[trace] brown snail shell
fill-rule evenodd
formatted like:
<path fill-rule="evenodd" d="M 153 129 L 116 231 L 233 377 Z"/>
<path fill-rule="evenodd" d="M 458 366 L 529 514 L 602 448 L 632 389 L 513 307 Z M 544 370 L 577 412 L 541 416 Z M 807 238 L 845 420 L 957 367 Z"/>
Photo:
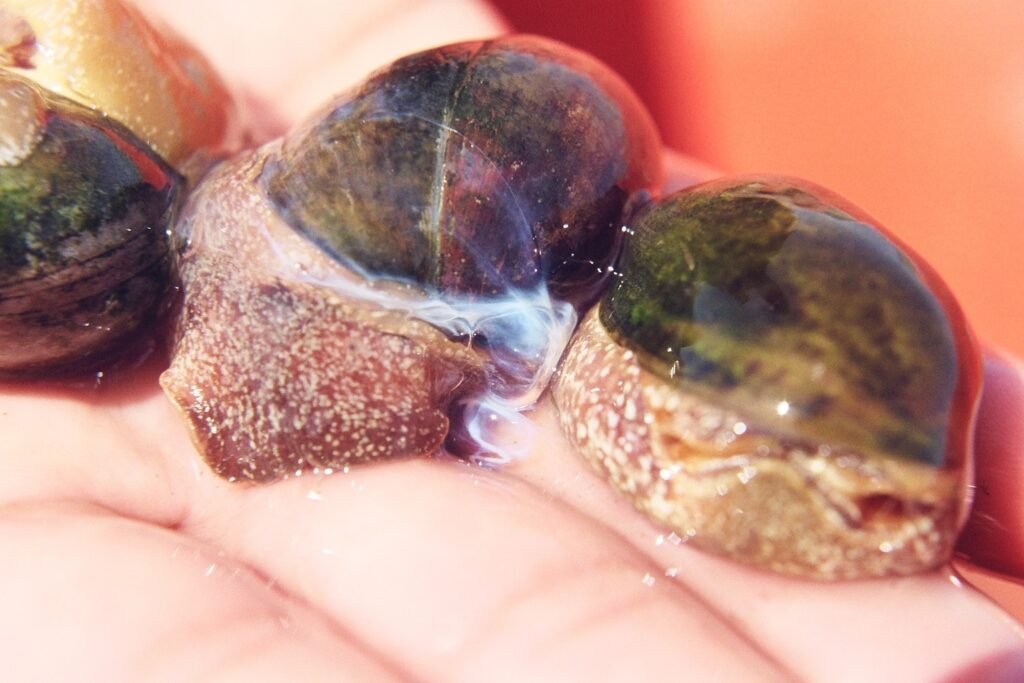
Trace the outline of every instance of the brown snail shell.
<path fill-rule="evenodd" d="M 571 304 L 593 298 L 617 252 L 625 209 L 660 183 L 659 144 L 648 117 L 621 80 L 587 57 L 542 38 L 516 37 L 444 47 L 407 57 L 380 71 L 349 95 L 338 98 L 287 137 L 220 169 L 195 192 L 175 229 L 177 262 L 184 296 L 172 363 L 161 382 L 187 419 L 200 452 L 218 475 L 260 481 L 367 460 L 435 452 L 470 420 L 482 395 L 495 394 L 511 412 L 536 400 L 576 318 Z"/>
<path fill-rule="evenodd" d="M 452 45 L 405 57 L 377 73 L 352 93 L 333 102 L 285 140 L 278 158 L 269 160 L 263 177 L 270 197 L 288 222 L 343 262 L 372 276 L 411 280 L 448 294 L 487 298 L 544 284 L 557 298 L 579 302 L 593 298 L 617 253 L 626 204 L 643 198 L 661 184 L 660 143 L 649 116 L 623 81 L 591 58 L 552 41 L 530 36 L 512 36 L 489 41 Z"/>
<path fill-rule="evenodd" d="M 163 159 L 192 179 L 223 151 L 231 152 L 239 143 L 244 132 L 227 87 L 202 54 L 165 26 L 154 27 L 132 3 L 116 0 L 5 0 L 0 11 L 0 66 L 39 85 L 42 89 L 76 102 L 118 121 Z"/>

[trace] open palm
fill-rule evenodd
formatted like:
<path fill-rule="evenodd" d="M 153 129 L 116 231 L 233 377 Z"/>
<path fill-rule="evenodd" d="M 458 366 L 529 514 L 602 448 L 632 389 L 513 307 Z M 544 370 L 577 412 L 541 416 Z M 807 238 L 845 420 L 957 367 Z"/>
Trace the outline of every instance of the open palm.
<path fill-rule="evenodd" d="M 0 392 L 0 602 L 6 677 L 11 680 L 738 680 L 981 680 L 982 675 L 1024 676 L 1024 648 L 1017 625 L 978 594 L 959 587 L 948 570 L 902 579 L 820 585 L 769 575 L 698 552 L 638 515 L 592 474 L 561 437 L 546 399 L 534 414 L 537 430 L 529 457 L 497 472 L 438 458 L 364 465 L 330 476 L 305 476 L 262 487 L 233 486 L 215 477 L 196 456 L 181 421 L 156 384 L 161 362 L 157 356 L 129 378 L 74 387 L 4 386 Z M 413 49 L 501 29 L 487 11 L 466 2 L 305 3 L 286 12 L 256 3 L 235 36 L 226 2 L 152 2 L 261 99 L 274 100 L 283 119 L 291 120 L 371 66 Z M 1004 493 L 1021 484 L 1018 451 L 1023 385 L 1012 366 L 993 358 L 978 457 L 981 480 L 998 482 L 979 499 L 971 551 L 999 568 L 1019 573 L 1024 560 L 1019 530 L 1003 529 L 987 515 L 1020 514 L 1018 502 Z M 691 182 L 704 173 L 698 165 L 674 158 L 676 185 Z"/>

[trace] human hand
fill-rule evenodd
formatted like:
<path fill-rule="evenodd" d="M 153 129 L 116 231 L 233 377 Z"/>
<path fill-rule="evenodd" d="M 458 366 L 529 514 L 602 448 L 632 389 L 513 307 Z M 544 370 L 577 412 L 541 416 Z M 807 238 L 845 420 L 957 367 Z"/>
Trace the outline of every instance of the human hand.
<path fill-rule="evenodd" d="M 538 431 L 529 457 L 497 472 L 440 459 L 361 466 L 331 477 L 303 477 L 251 489 L 221 482 L 198 461 L 179 419 L 156 385 L 159 358 L 152 363 L 118 384 L 56 390 L 7 385 L 0 399 L 4 438 L 0 451 L 0 545 L 9 559 L 2 585 L 6 638 L 15 680 L 37 678 L 158 679 L 205 678 L 292 679 L 597 680 L 673 678 L 754 680 L 798 678 L 816 680 L 978 680 L 987 665 L 1024 667 L 1018 628 L 978 595 L 955 585 L 948 571 L 901 579 L 833 584 L 810 583 L 764 574 L 679 545 L 610 492 L 563 441 L 546 403 L 534 415 Z M 229 74 L 278 107 L 288 123 L 371 66 L 414 49 L 499 30 L 491 15 L 467 2 L 351 7 L 341 3 L 306 3 L 297 9 L 252 3 L 246 29 L 233 33 L 226 3 L 149 3 L 194 35 Z M 992 357 L 979 440 L 979 479 L 1001 485 L 979 500 L 965 546 L 995 568 L 1023 574 L 1020 523 L 998 530 L 988 519 L 1019 520 L 1021 409 L 1024 383 L 1011 365 Z M 687 185 L 712 172 L 677 156 L 673 183 Z M 349 45 L 348 30 L 377 52 L 320 53 L 318 45 Z M 343 8 L 364 18 L 346 23 L 311 19 Z M 415 28 L 421 43 L 412 44 L 402 27 Z M 281 70 L 276 83 L 267 72 L 267 62 Z"/>

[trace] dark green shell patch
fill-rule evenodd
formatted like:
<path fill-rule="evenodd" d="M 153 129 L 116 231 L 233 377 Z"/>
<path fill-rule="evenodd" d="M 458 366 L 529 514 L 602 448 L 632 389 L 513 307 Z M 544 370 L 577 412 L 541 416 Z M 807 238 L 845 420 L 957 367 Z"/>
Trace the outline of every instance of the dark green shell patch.
<path fill-rule="evenodd" d="M 751 421 L 798 441 L 805 434 L 832 448 L 873 452 L 940 465 L 945 459 L 946 427 L 957 376 L 957 358 L 952 331 L 941 305 L 905 255 L 877 230 L 814 196 L 815 189 L 775 179 L 734 184 L 714 183 L 670 196 L 646 212 L 634 225 L 635 233 L 625 246 L 618 278 L 602 301 L 600 314 L 603 324 L 619 341 L 639 351 L 643 363 L 666 380 L 750 416 Z"/>
<path fill-rule="evenodd" d="M 44 375 L 78 371 L 97 358 L 113 356 L 113 348 L 155 320 L 169 282 L 169 261 L 166 235 L 181 183 L 179 176 L 123 126 L 67 100 L 40 90 L 39 95 L 46 105 L 43 135 L 28 155 L 16 164 L 0 166 L 0 375 Z"/>
<path fill-rule="evenodd" d="M 54 272 L 92 255 L 68 247 L 68 240 L 72 240 L 98 253 L 109 249 L 119 236 L 103 235 L 104 226 L 123 217 L 156 190 L 145 183 L 137 166 L 100 129 L 74 120 L 54 117 L 48 123 L 46 134 L 32 154 L 17 166 L 0 166 L 0 282 Z M 165 207 L 158 205 L 156 220 Z"/>

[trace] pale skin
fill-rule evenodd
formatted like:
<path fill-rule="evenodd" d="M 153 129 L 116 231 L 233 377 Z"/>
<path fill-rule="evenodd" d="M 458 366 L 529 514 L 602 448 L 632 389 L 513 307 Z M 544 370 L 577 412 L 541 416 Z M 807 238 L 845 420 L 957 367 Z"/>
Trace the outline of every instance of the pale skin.
<path fill-rule="evenodd" d="M 6 678 L 13 680 L 679 680 L 983 680 L 981 674 L 1024 672 L 1021 628 L 980 594 L 957 585 L 948 569 L 904 579 L 819 585 L 772 576 L 689 549 L 637 514 L 586 468 L 561 437 L 546 398 L 534 415 L 537 429 L 528 458 L 495 472 L 436 458 L 362 466 L 334 476 L 306 476 L 263 487 L 233 486 L 214 477 L 196 456 L 179 417 L 157 386 L 158 357 L 125 380 L 69 390 L 6 385 L 0 394 L 0 602 Z M 226 3 L 161 0 L 148 5 L 194 39 L 235 81 L 277 108 L 266 126 L 286 125 L 374 65 L 420 47 L 501 31 L 494 14 L 469 2 L 297 3 L 286 8 L 249 2 L 245 18 L 233 19 Z M 1015 494 L 1024 484 L 1024 375 L 1015 361 L 990 353 L 977 452 L 979 495 L 962 548 L 995 570 L 1024 577 L 1024 505 Z M 711 173 L 700 164 L 672 156 L 674 186 L 688 184 Z"/>

